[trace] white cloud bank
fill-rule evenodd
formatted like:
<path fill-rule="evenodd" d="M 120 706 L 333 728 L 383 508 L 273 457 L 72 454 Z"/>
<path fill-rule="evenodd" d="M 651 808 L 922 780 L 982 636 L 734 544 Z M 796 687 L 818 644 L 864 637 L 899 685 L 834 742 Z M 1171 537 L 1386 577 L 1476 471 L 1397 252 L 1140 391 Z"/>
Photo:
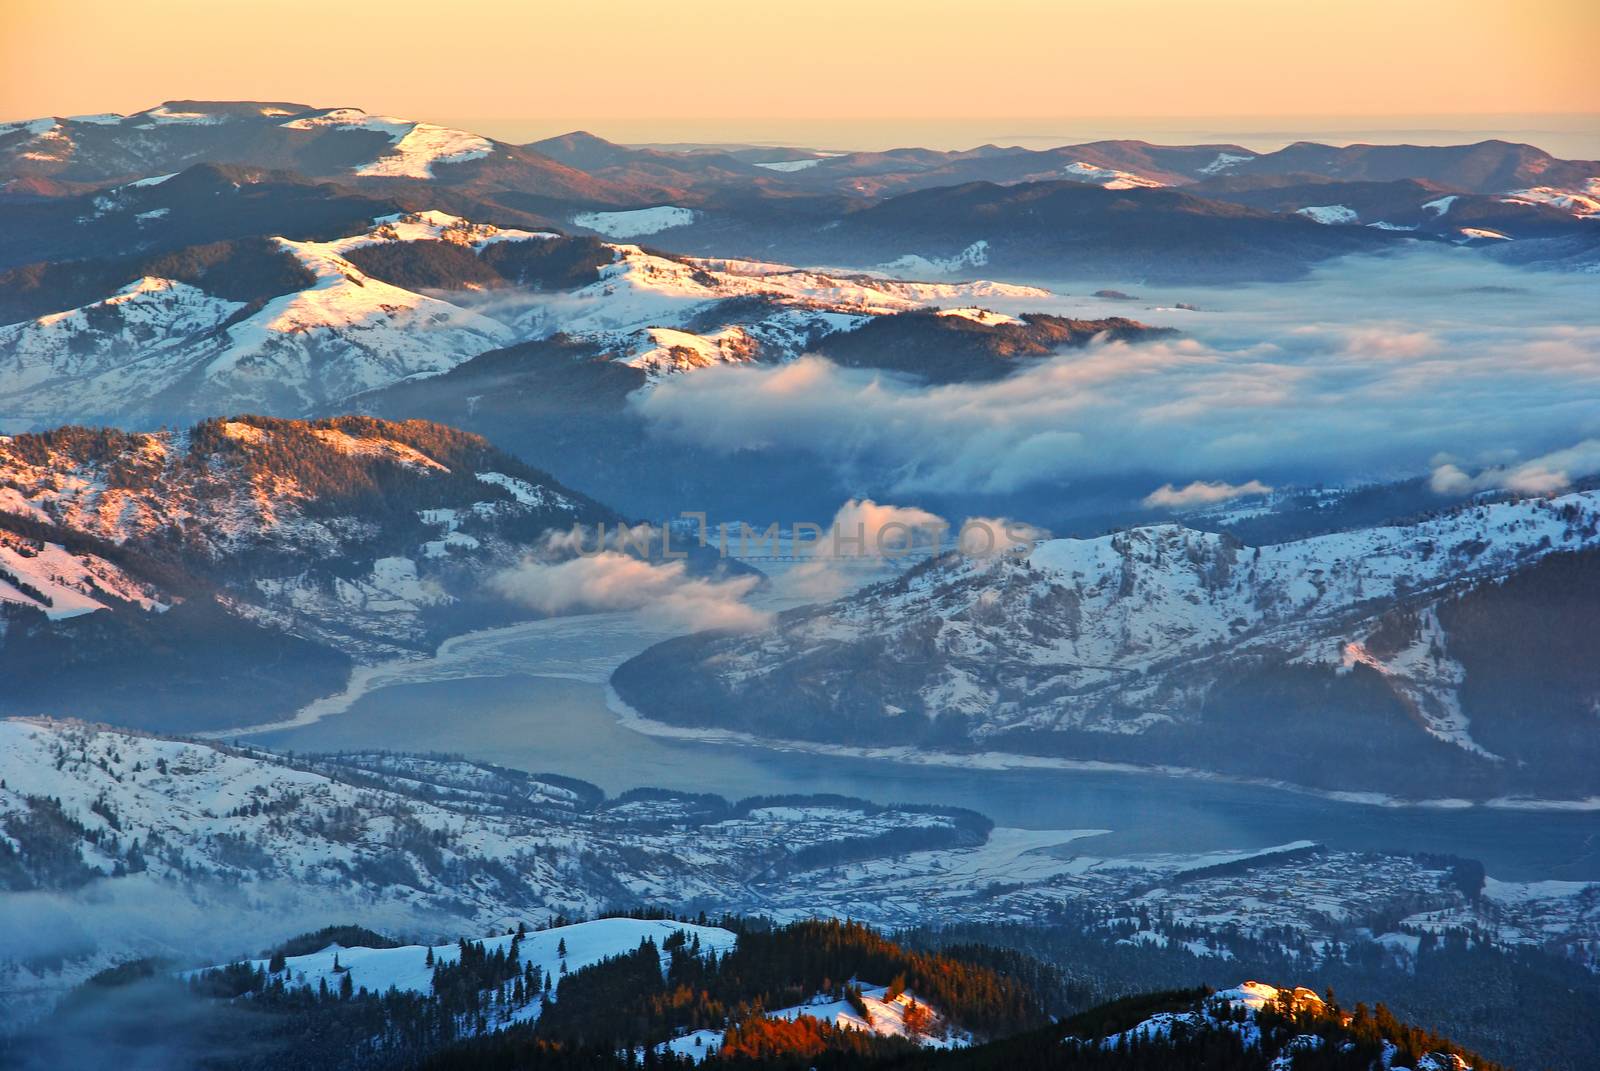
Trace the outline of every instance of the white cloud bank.
<path fill-rule="evenodd" d="M 754 446 L 815 456 L 864 493 L 900 497 L 929 493 L 1011 494 L 1035 485 L 1058 486 L 1093 477 L 1140 477 L 1183 487 L 1192 481 L 1302 482 L 1410 476 L 1430 471 L 1440 452 L 1486 464 L 1505 456 L 1532 456 L 1600 434 L 1600 311 L 1591 277 L 1521 271 L 1463 250 L 1430 250 L 1400 256 L 1346 259 L 1302 282 L 1213 289 L 1190 287 L 1155 298 L 1194 301 L 1209 311 L 1168 320 L 1156 309 L 1140 315 L 1183 328 L 1185 337 L 1138 344 L 1108 343 L 1063 352 L 997 382 L 928 386 L 904 377 L 839 367 L 814 356 L 783 366 L 723 366 L 668 380 L 632 401 L 657 436 L 721 451 Z M 1097 314 L 1083 299 L 1039 299 L 1029 307 L 1069 314 Z"/>
<path fill-rule="evenodd" d="M 1141 501 L 1148 508 L 1181 509 L 1214 504 L 1245 496 L 1267 494 L 1274 489 L 1258 480 L 1253 479 L 1241 484 L 1230 484 L 1224 481 L 1194 481 L 1179 489 L 1169 482 L 1152 492 Z"/>
<path fill-rule="evenodd" d="M 770 616 L 743 601 L 760 583 L 760 576 L 740 576 L 718 580 L 690 576 L 683 561 L 656 562 L 609 550 L 597 554 L 555 562 L 529 559 L 496 575 L 489 583 L 500 594 L 545 614 L 556 615 L 636 609 L 651 619 L 690 631 L 709 630 L 750 631 L 768 625 Z"/>
<path fill-rule="evenodd" d="M 1463 495 L 1485 490 L 1506 490 L 1526 494 L 1548 494 L 1566 490 L 1575 479 L 1600 472 L 1600 439 L 1589 439 L 1572 446 L 1514 464 L 1486 467 L 1473 476 L 1451 461 L 1434 468 L 1430 483 L 1435 492 L 1448 495 Z"/>

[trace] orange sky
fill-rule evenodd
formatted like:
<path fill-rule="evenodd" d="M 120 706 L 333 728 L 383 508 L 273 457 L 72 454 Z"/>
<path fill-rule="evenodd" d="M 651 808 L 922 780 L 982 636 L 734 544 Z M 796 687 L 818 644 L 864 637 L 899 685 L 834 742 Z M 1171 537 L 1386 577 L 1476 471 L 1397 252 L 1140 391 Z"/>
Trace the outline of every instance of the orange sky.
<path fill-rule="evenodd" d="M 140 109 L 176 97 L 286 100 L 425 118 L 650 117 L 731 119 L 1401 114 L 1600 112 L 1600 80 L 1593 71 L 1600 7 L 1594 0 L 1547 0 L 1537 5 L 1489 0 L 1063 0 L 773 2 L 769 0 L 559 0 L 284 0 L 269 4 L 228 0 L 0 0 L 0 118 Z"/>

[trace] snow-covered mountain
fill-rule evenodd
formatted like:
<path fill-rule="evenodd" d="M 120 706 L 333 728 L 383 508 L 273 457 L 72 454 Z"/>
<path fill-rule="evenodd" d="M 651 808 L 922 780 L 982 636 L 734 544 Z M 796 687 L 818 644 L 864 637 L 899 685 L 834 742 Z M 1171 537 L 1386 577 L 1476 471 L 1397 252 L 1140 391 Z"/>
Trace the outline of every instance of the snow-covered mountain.
<path fill-rule="evenodd" d="M 734 349 L 734 353 L 707 361 L 752 359 L 757 353 L 769 361 L 798 356 L 811 340 L 858 327 L 872 318 L 905 311 L 985 300 L 1048 297 L 1040 288 L 981 280 L 968 282 L 920 282 L 798 268 L 780 263 L 736 259 L 667 257 L 634 245 L 613 245 L 613 260 L 599 268 L 597 280 L 575 289 L 554 302 L 536 304 L 511 320 L 525 337 L 543 338 L 559 332 L 619 353 L 622 362 L 666 372 L 647 355 L 664 347 L 680 346 L 706 354 Z M 680 329 L 688 324 L 706 325 L 700 333 Z M 649 332 L 666 328 L 672 333 L 658 338 Z"/>
<path fill-rule="evenodd" d="M 620 694 L 651 718 L 840 744 L 901 744 L 1137 760 L 1419 795 L 1432 773 L 1456 778 L 1450 794 L 1513 785 L 1587 795 L 1599 788 L 1587 763 L 1600 749 L 1589 710 L 1600 698 L 1600 684 L 1571 647 L 1570 629 L 1594 591 L 1593 568 L 1600 549 L 1600 493 L 1476 504 L 1406 524 L 1350 531 L 1271 546 L 1247 547 L 1228 536 L 1160 524 L 1092 539 L 1049 539 L 1017 555 L 977 558 L 951 553 L 837 603 L 787 613 L 768 633 L 739 638 L 689 638 L 662 644 L 621 667 L 613 680 Z M 1527 632 L 1511 641 L 1495 613 L 1515 613 Z M 1351 761 L 1329 764 L 1329 748 Z"/>
<path fill-rule="evenodd" d="M 391 424 L 362 417 L 310 423 L 242 417 L 206 421 L 187 431 L 138 434 L 73 428 L 0 440 L 0 665 L 8 676 L 7 711 L 91 712 L 166 726 L 220 724 L 335 689 L 350 661 L 426 650 L 476 612 L 491 619 L 510 610 L 482 586 L 486 577 L 537 547 L 544 531 L 616 519 L 610 511 L 472 436 L 421 422 Z M 273 678 L 278 687 L 212 708 L 213 689 L 236 676 Z"/>
<path fill-rule="evenodd" d="M 930 306 L 1043 296 L 1036 288 L 987 282 L 931 283 L 822 272 L 757 261 L 674 258 L 628 246 L 474 223 L 432 210 L 381 217 L 360 233 L 333 240 L 249 240 L 196 253 L 122 265 L 127 274 L 175 268 L 182 279 L 139 273 L 92 302 L 0 326 L 0 423 L 14 427 L 73 421 L 149 424 L 242 410 L 292 416 L 339 408 L 355 395 L 442 373 L 487 350 L 559 333 L 593 344 L 652 376 L 730 360 L 786 360 L 827 334 L 855 328 L 871 318 Z M 48 301 L 48 293 L 32 293 L 31 304 Z"/>
<path fill-rule="evenodd" d="M 589 176 L 540 154 L 476 134 L 409 119 L 370 114 L 352 107 L 316 108 L 293 102 L 227 102 L 170 101 L 138 113 L 50 117 L 0 124 L 0 184 L 16 193 L 57 194 L 171 174 L 198 163 L 221 163 L 281 169 L 378 189 L 402 189 L 434 181 L 483 192 L 513 187 L 527 195 L 580 204 L 603 205 L 636 203 L 646 193 Z"/>
<path fill-rule="evenodd" d="M 541 240 L 546 236 L 463 226 L 453 217 L 432 215 L 383 217 L 372 231 L 330 243 L 274 239 L 270 246 L 286 282 L 248 300 L 230 300 L 193 283 L 144 275 L 98 301 L 0 328 L 0 410 L 10 423 L 47 424 L 64 420 L 161 419 L 243 409 L 291 415 L 409 377 L 439 373 L 474 354 L 513 340 L 512 330 L 490 318 L 373 278 L 347 259 L 350 252 L 376 242 L 451 240 L 470 246 L 498 240 Z"/>

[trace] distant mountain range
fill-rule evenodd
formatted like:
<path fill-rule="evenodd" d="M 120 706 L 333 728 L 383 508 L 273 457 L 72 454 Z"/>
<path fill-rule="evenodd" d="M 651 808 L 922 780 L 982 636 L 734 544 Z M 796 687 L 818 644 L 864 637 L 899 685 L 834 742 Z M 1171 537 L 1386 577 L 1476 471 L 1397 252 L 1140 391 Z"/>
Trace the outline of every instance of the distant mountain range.
<path fill-rule="evenodd" d="M 852 153 L 756 148 L 681 152 L 625 147 L 581 131 L 520 146 L 415 121 L 291 103 L 173 101 L 137 114 L 48 118 L 0 125 L 0 184 L 9 205 L 23 206 L 23 232 L 45 236 L 34 259 L 90 250 L 90 234 L 116 234 L 123 243 L 167 242 L 135 184 L 206 163 L 293 173 L 272 180 L 334 183 L 410 210 L 438 209 L 503 226 L 552 228 L 619 238 L 651 234 L 655 243 L 675 252 L 869 267 L 903 260 L 929 273 L 958 273 L 982 265 L 1039 278 L 1117 277 L 1183 281 L 1290 278 L 1329 256 L 1388 248 L 1407 237 L 1456 241 L 1561 240 L 1525 251 L 1527 261 L 1568 269 L 1590 264 L 1592 230 L 1579 224 L 1600 205 L 1600 162 L 1559 160 L 1531 146 L 1495 141 L 1452 147 L 1294 145 L 1266 154 L 1231 145 L 1165 146 L 1115 140 L 1039 151 L 989 146 L 958 152 L 913 149 Z M 249 206 L 264 234 L 275 233 L 269 194 L 256 193 Z M 1426 182 L 1429 196 L 1419 200 L 1400 188 L 1379 197 L 1370 185 Z M 27 240 L 0 240 L 0 258 L 26 263 Z M 1453 194 L 1462 198 L 1458 218 L 1422 206 Z M 220 225 L 225 237 L 243 236 L 243 221 Z M 1318 234 L 1302 225 L 1309 219 L 1340 229 Z M 66 196 L 72 208 L 37 204 Z M 94 220 L 120 210 L 121 218 L 106 225 Z"/>
<path fill-rule="evenodd" d="M 0 431 L 51 427 L 66 421 L 150 428 L 243 411 L 298 418 L 360 410 L 395 419 L 424 417 L 487 434 L 510 450 L 629 509 L 740 508 L 723 491 L 765 487 L 772 474 L 757 456 L 728 456 L 713 466 L 657 449 L 626 400 L 666 377 L 728 363 L 785 361 L 809 350 L 844 364 L 952 383 L 995 378 L 1053 350 L 1097 337 L 1153 338 L 1146 325 L 1112 319 L 1060 324 L 1022 314 L 1034 289 L 973 279 L 1051 277 L 1168 282 L 1291 278 L 1330 258 L 1447 241 L 1516 264 L 1584 271 L 1600 262 L 1587 165 L 1500 142 L 1449 150 L 1376 147 L 1257 154 L 1229 145 L 1166 147 L 1117 141 L 1038 152 L 988 147 L 957 153 L 916 150 L 845 154 L 766 148 L 691 153 L 628 148 L 580 132 L 521 147 L 411 122 L 293 104 L 174 102 L 131 116 L 41 120 L 0 127 L 0 212 Z M 836 502 L 855 491 L 814 474 L 744 508 Z M 611 453 L 570 450 L 585 428 L 615 443 Z"/>
<path fill-rule="evenodd" d="M 638 193 L 573 170 L 545 156 L 470 133 L 411 120 L 368 114 L 357 108 L 317 108 L 286 102 L 170 101 L 142 112 L 40 119 L 0 125 L 0 178 L 13 193 L 54 195 L 177 172 L 198 163 L 234 164 L 293 171 L 313 177 L 350 179 L 370 188 L 404 190 L 418 183 L 435 183 L 479 195 L 515 189 L 536 202 L 626 203 Z"/>
<path fill-rule="evenodd" d="M 433 210 L 358 217 L 393 206 L 333 185 L 313 185 L 272 173 L 209 164 L 109 195 L 31 203 L 17 210 L 47 236 L 64 213 L 92 210 L 87 241 L 103 254 L 134 238 L 130 252 L 14 267 L 0 278 L 0 428 L 19 430 L 71 422 L 151 428 L 244 411 L 287 417 L 330 416 L 356 410 L 399 420 L 420 417 L 475 431 L 562 478 L 630 508 L 675 513 L 687 499 L 724 508 L 728 470 L 686 459 L 677 478 L 675 455 L 654 449 L 628 398 L 668 378 L 726 364 L 777 364 L 816 351 L 849 366 L 908 374 L 938 383 L 995 379 L 1058 349 L 1104 338 L 1138 340 L 1168 333 L 1127 318 L 1081 320 L 990 312 L 985 303 L 1021 304 L 1049 296 L 1037 288 L 977 280 L 920 282 L 842 270 L 807 270 L 773 262 L 675 256 L 622 242 L 481 224 Z M 250 221 L 274 224 L 279 237 L 238 236 Z M 845 489 L 810 487 L 832 509 Z M 163 240 L 149 239 L 142 218 L 153 214 Z M 599 437 L 610 450 L 571 449 Z"/>

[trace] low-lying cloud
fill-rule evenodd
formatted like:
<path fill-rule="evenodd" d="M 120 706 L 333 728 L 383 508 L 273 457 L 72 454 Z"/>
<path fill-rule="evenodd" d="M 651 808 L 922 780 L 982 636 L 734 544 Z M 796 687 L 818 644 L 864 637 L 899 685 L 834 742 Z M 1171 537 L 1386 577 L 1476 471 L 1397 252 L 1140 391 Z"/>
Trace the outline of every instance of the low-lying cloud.
<path fill-rule="evenodd" d="M 1239 485 L 1396 478 L 1428 473 L 1440 452 L 1458 459 L 1463 471 L 1544 453 L 1600 434 L 1600 314 L 1592 277 L 1530 272 L 1502 265 L 1465 250 L 1427 250 L 1401 256 L 1346 259 L 1301 282 L 1213 289 L 1190 287 L 1144 296 L 1160 306 L 1188 299 L 1208 311 L 1119 310 L 1180 329 L 1185 336 L 1143 343 L 1102 343 L 1031 363 L 999 382 L 930 386 L 910 378 L 838 366 L 814 356 L 783 366 L 722 366 L 665 381 L 632 402 L 657 436 L 713 450 L 760 448 L 818 457 L 850 485 L 879 497 L 936 494 L 1009 495 L 1037 485 L 1060 486 L 1091 478 L 1137 476 L 1181 489 L 1194 482 Z M 1105 314 L 1086 298 L 1022 302 L 1029 308 L 1079 315 Z"/>
<path fill-rule="evenodd" d="M 608 550 L 600 553 L 556 562 L 529 559 L 494 576 L 489 585 L 501 595 L 551 616 L 606 611 L 635 610 L 656 621 L 689 631 L 709 630 L 747 631 L 761 628 L 770 622 L 770 616 L 743 601 L 759 585 L 761 578 L 755 574 L 714 580 L 690 575 L 684 561 L 648 561 L 630 554 Z"/>
<path fill-rule="evenodd" d="M 1243 497 L 1270 493 L 1274 489 L 1259 480 L 1253 479 L 1239 484 L 1230 484 L 1224 481 L 1194 481 L 1179 489 L 1169 482 L 1146 496 L 1141 503 L 1149 508 L 1182 509 L 1215 504 Z"/>
<path fill-rule="evenodd" d="M 847 500 L 814 538 L 807 531 L 804 544 L 796 539 L 793 550 L 803 561 L 783 571 L 777 582 L 783 597 L 822 602 L 846 594 L 876 574 L 862 571 L 896 560 L 909 560 L 954 551 L 973 557 L 988 557 L 1004 554 L 1050 535 L 1042 528 L 1006 517 L 967 517 L 958 524 L 922 508 L 883 503 L 867 498 Z"/>
<path fill-rule="evenodd" d="M 850 499 L 836 512 L 829 530 L 809 549 L 813 552 L 844 556 L 881 558 L 901 556 L 920 547 L 928 548 L 946 541 L 950 526 L 949 521 L 921 508 L 882 504 L 869 499 Z"/>
<path fill-rule="evenodd" d="M 1455 463 L 1446 461 L 1434 469 L 1430 482 L 1434 492 L 1446 495 L 1463 495 L 1485 490 L 1503 489 L 1525 494 L 1548 494 L 1562 491 L 1570 487 L 1575 479 L 1600 472 L 1600 439 L 1589 439 L 1575 445 L 1514 464 L 1487 467 L 1472 475 Z"/>

